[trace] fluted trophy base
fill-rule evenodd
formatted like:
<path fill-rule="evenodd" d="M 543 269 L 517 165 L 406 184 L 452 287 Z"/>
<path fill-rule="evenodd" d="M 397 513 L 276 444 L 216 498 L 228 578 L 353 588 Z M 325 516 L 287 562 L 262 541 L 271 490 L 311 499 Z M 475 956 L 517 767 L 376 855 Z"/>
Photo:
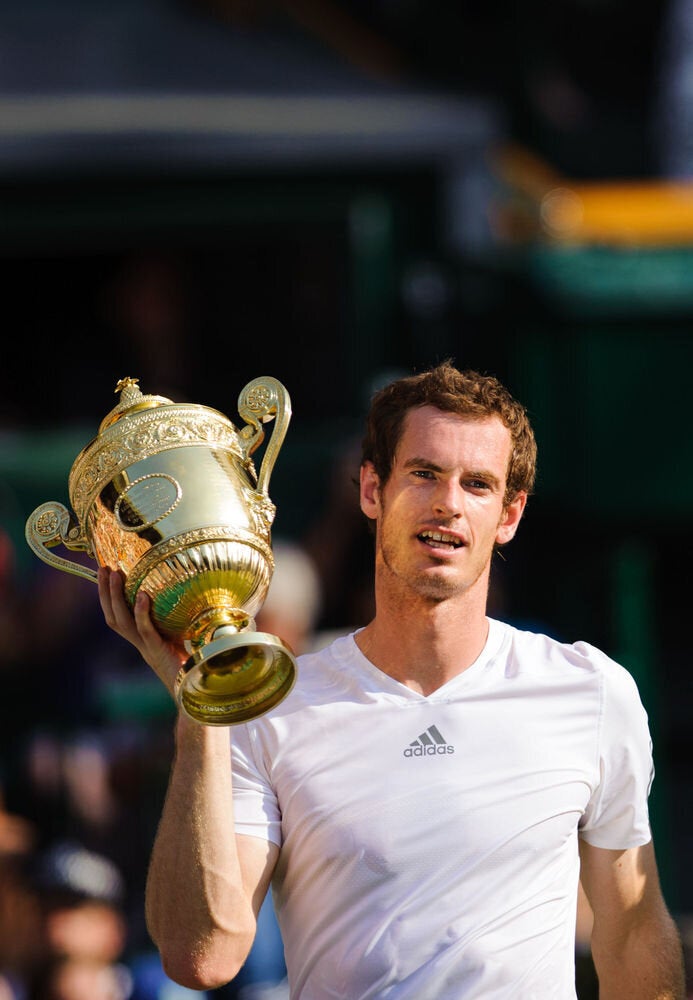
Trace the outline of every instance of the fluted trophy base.
<path fill-rule="evenodd" d="M 263 632 L 237 632 L 222 635 L 196 650 L 184 665 L 182 678 L 177 691 L 177 699 L 183 710 L 196 721 L 208 725 L 228 726 L 243 723 L 262 715 L 280 703 L 293 687 L 296 679 L 296 661 L 294 655 L 278 636 Z"/>

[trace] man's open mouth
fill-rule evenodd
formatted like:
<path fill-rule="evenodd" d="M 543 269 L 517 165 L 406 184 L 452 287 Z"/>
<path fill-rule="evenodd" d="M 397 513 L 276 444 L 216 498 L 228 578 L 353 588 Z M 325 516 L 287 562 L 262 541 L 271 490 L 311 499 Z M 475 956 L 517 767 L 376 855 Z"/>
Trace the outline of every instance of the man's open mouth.
<path fill-rule="evenodd" d="M 456 549 L 462 546 L 463 542 L 458 537 L 442 532 L 432 531 L 428 530 L 422 532 L 417 536 L 421 541 L 434 548 L 452 548 Z"/>

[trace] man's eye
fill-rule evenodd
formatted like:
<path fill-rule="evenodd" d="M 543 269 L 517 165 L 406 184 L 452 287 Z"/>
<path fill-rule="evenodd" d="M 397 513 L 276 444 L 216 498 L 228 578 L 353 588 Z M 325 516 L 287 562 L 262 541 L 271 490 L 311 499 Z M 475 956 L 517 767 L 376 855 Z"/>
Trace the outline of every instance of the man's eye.
<path fill-rule="evenodd" d="M 427 479 L 433 479 L 433 473 L 429 470 L 413 470 L 413 475 L 420 478 Z"/>

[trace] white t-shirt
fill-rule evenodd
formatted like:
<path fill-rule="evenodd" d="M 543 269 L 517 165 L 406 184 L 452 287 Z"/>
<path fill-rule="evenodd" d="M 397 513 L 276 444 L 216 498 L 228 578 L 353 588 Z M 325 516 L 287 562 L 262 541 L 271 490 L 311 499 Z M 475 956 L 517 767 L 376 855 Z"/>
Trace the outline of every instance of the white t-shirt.
<path fill-rule="evenodd" d="M 429 696 L 421 696 L 380 671 L 361 654 L 351 634 L 299 660 L 298 681 L 288 698 L 266 716 L 232 729 L 237 832 L 271 840 L 282 847 L 272 889 L 284 941 L 292 1000 L 392 1000 L 567 1000 L 575 997 L 574 966 L 578 831 L 592 845 L 622 850 L 650 841 L 647 800 L 652 777 L 651 745 L 646 715 L 629 672 L 585 642 L 569 645 L 492 620 L 485 649 L 474 664 Z"/>

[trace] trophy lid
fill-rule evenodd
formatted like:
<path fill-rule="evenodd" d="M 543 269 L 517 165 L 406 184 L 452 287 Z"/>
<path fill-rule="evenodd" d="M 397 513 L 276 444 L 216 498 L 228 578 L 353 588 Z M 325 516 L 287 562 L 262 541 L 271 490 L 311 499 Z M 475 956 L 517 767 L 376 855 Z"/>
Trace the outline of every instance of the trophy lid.
<path fill-rule="evenodd" d="M 171 405 L 173 400 L 160 396 L 143 394 L 138 386 L 139 378 L 127 377 L 119 380 L 114 392 L 120 392 L 120 399 L 116 407 L 111 410 L 102 421 L 99 428 L 99 434 L 124 416 L 143 410 L 163 405 Z"/>

